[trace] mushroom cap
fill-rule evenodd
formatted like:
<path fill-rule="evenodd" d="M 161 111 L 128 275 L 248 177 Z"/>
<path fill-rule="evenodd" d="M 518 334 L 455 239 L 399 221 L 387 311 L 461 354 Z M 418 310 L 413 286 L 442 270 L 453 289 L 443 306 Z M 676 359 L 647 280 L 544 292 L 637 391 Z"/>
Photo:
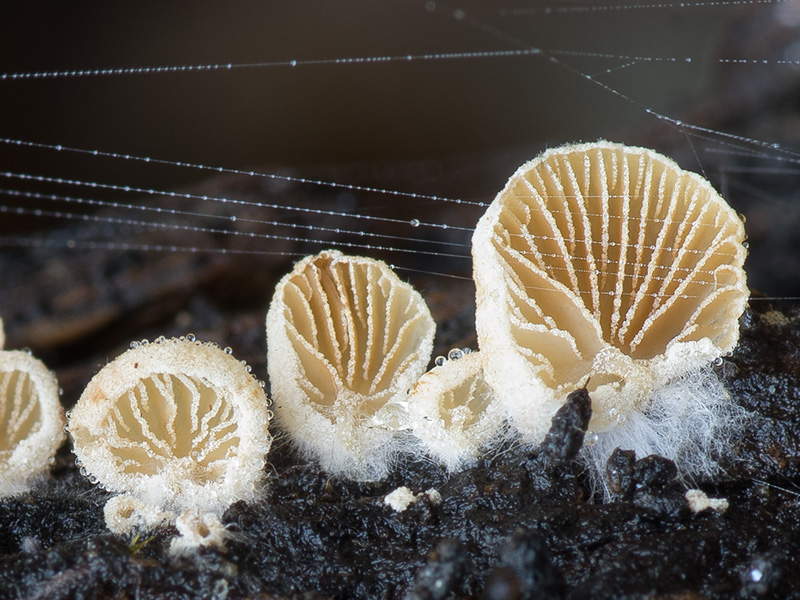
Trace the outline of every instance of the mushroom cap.
<path fill-rule="evenodd" d="M 397 447 L 395 431 L 402 426 L 407 391 L 427 368 L 432 350 L 435 323 L 425 302 L 412 286 L 400 280 L 384 262 L 367 258 L 348 256 L 336 251 L 325 251 L 301 260 L 277 285 L 266 319 L 268 369 L 277 419 L 301 450 L 319 461 L 322 467 L 332 473 L 363 480 L 378 479 L 385 475 Z"/>
<path fill-rule="evenodd" d="M 50 461 L 65 438 L 64 427 L 64 412 L 59 400 L 58 385 L 54 376 L 43 363 L 24 351 L 0 351 L 0 497 L 24 491 L 35 477 L 48 469 Z"/>
<path fill-rule="evenodd" d="M 455 359 L 451 359 L 435 367 L 420 378 L 414 386 L 408 396 L 409 423 L 415 436 L 422 441 L 428 453 L 442 463 L 452 472 L 477 459 L 482 446 L 494 439 L 502 427 L 504 419 L 500 407 L 483 375 L 482 358 L 479 352 L 472 352 Z"/>
<path fill-rule="evenodd" d="M 651 150 L 601 141 L 553 148 L 519 168 L 480 219 L 473 236 L 474 277 L 477 291 L 476 326 L 487 378 L 523 435 L 536 442 L 542 439 L 552 417 L 568 393 L 587 383 L 592 395 L 594 414 L 590 428 L 599 431 L 623 422 L 629 412 L 645 408 L 654 387 L 686 373 L 731 350 L 738 339 L 738 321 L 749 295 L 742 266 L 745 256 L 743 222 L 704 178 L 679 168 L 675 162 Z"/>
<path fill-rule="evenodd" d="M 265 458 L 270 446 L 268 399 L 261 386 L 242 363 L 215 344 L 174 338 L 152 343 L 137 343 L 98 372 L 89 383 L 69 417 L 69 427 L 78 464 L 109 491 L 129 493 L 154 509 L 177 513 L 187 508 L 219 514 L 234 501 L 250 498 L 263 474 Z"/>

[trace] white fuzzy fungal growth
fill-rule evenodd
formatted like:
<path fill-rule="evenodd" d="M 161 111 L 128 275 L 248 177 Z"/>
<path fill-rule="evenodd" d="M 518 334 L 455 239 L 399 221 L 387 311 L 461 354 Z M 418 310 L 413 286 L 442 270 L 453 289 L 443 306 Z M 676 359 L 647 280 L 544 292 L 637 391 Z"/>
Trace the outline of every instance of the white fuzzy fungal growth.
<path fill-rule="evenodd" d="M 34 480 L 49 468 L 49 464 L 64 439 L 64 413 L 59 400 L 58 386 L 54 376 L 41 361 L 22 351 L 0 351 L 0 497 L 22 492 L 29 488 Z"/>
<path fill-rule="evenodd" d="M 476 324 L 486 375 L 513 422 L 527 440 L 537 442 L 543 439 L 552 417 L 568 393 L 587 384 L 594 408 L 590 429 L 596 432 L 612 431 L 649 408 L 655 392 L 733 349 L 738 337 L 738 321 L 749 295 L 742 267 L 745 255 L 743 222 L 706 181 L 651 150 L 600 142 L 554 148 L 519 168 L 478 223 L 473 238 L 474 276 L 477 289 Z M 658 432 L 646 427 L 635 438 L 659 436 Z"/>
<path fill-rule="evenodd" d="M 422 441 L 428 453 L 451 471 L 457 470 L 477 459 L 481 448 L 496 437 L 503 423 L 503 414 L 491 388 L 483 377 L 482 358 L 479 352 L 472 352 L 455 359 L 448 360 L 422 376 L 412 389 L 408 397 L 409 424 L 415 436 Z"/>
<path fill-rule="evenodd" d="M 270 446 L 268 399 L 259 383 L 242 363 L 215 344 L 198 342 L 190 336 L 178 339 L 160 339 L 153 343 L 134 343 L 130 349 L 103 368 L 90 382 L 69 417 L 69 429 L 74 442 L 74 449 L 81 468 L 108 490 L 124 494 L 110 500 L 105 511 L 107 524 L 111 530 L 120 533 L 152 528 L 166 520 L 172 522 L 187 511 L 216 518 L 234 501 L 252 498 L 263 475 L 266 454 Z"/>
<path fill-rule="evenodd" d="M 407 391 L 425 371 L 431 355 L 435 324 L 423 299 L 411 286 L 401 281 L 385 263 L 367 258 L 347 256 L 335 251 L 327 251 L 300 261 L 278 284 L 266 319 L 269 376 L 279 422 L 303 452 L 316 458 L 324 468 L 332 473 L 363 480 L 378 479 L 385 475 L 398 445 L 394 434 L 404 421 Z"/>

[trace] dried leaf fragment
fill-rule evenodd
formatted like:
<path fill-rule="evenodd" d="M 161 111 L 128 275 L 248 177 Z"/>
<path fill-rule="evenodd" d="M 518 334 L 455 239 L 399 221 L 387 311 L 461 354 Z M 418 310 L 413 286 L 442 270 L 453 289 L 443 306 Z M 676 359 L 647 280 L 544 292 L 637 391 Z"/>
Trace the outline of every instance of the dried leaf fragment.
<path fill-rule="evenodd" d="M 654 388 L 732 350 L 738 338 L 738 321 L 748 297 L 744 271 L 744 227 L 738 216 L 705 180 L 651 150 L 600 142 L 553 148 L 518 169 L 479 222 L 473 237 L 474 277 L 477 289 L 476 325 L 487 377 L 517 426 L 530 439 L 540 442 L 555 411 L 569 392 L 587 383 L 595 412 L 590 428 L 598 431 L 622 423 L 630 412 L 645 407 Z"/>
<path fill-rule="evenodd" d="M 424 300 L 410 285 L 401 281 L 384 262 L 366 258 L 347 256 L 335 251 L 328 251 L 303 259 L 278 284 L 267 315 L 268 371 L 278 419 L 283 427 L 302 450 L 317 459 L 326 470 L 358 479 L 377 479 L 385 475 L 396 446 L 392 439 L 404 418 L 407 391 L 425 370 L 430 359 L 435 325 Z"/>

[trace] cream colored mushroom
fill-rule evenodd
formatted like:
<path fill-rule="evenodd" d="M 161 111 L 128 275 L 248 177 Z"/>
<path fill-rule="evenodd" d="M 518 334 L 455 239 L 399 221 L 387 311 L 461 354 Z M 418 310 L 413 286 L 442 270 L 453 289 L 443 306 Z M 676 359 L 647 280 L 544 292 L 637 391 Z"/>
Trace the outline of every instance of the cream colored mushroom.
<path fill-rule="evenodd" d="M 422 376 L 412 389 L 408 398 L 409 422 L 414 435 L 421 440 L 427 452 L 452 472 L 476 460 L 482 447 L 496 438 L 503 425 L 503 414 L 491 388 L 483 376 L 482 358 L 479 352 L 464 353 L 457 351 L 459 358 L 447 360 Z"/>
<path fill-rule="evenodd" d="M 263 476 L 266 455 L 270 446 L 268 399 L 261 386 L 244 364 L 215 344 L 199 342 L 188 338 L 160 339 L 153 343 L 133 343 L 132 348 L 104 367 L 90 382 L 69 417 L 69 428 L 78 462 L 82 470 L 109 490 L 123 495 L 109 501 L 105 513 L 108 527 L 119 534 L 154 527 L 163 522 L 171 522 L 189 511 L 202 519 L 184 519 L 186 523 L 213 521 L 234 501 L 252 499 Z"/>
<path fill-rule="evenodd" d="M 59 400 L 58 385 L 54 376 L 43 363 L 24 351 L 0 351 L 0 497 L 22 492 L 29 488 L 35 479 L 49 468 L 50 462 L 64 439 L 64 413 Z"/>
<path fill-rule="evenodd" d="M 745 257 L 743 222 L 706 180 L 651 150 L 602 142 L 553 148 L 520 168 L 510 179 L 478 223 L 473 238 L 474 276 L 477 289 L 476 327 L 487 379 L 527 440 L 540 441 L 549 427 L 551 418 L 569 392 L 587 384 L 594 408 L 590 429 L 600 432 L 624 423 L 629 415 L 647 408 L 654 390 L 732 350 L 738 338 L 738 321 L 749 295 L 742 265 Z"/>
<path fill-rule="evenodd" d="M 335 251 L 328 251 L 303 259 L 278 284 L 266 318 L 269 377 L 279 422 L 302 451 L 318 460 L 323 468 L 333 473 L 359 479 L 378 479 L 385 475 L 397 449 L 396 430 L 403 426 L 408 390 L 425 371 L 431 355 L 435 324 L 423 299 L 410 285 L 401 281 L 385 263 L 367 258 L 347 256 Z"/>

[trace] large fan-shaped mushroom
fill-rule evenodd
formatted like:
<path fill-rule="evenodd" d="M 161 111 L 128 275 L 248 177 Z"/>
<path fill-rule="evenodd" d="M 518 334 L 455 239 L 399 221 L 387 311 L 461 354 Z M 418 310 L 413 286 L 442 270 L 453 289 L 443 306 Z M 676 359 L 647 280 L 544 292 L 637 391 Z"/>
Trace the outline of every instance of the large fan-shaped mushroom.
<path fill-rule="evenodd" d="M 553 415 L 569 392 L 585 384 L 590 390 L 594 411 L 590 429 L 601 431 L 623 422 L 630 413 L 645 408 L 655 388 L 730 351 L 738 339 L 738 320 L 749 296 L 742 267 L 745 256 L 743 223 L 707 181 L 651 150 L 601 142 L 554 148 L 518 169 L 478 223 L 473 239 L 474 274 L 477 290 L 476 324 L 487 378 L 517 427 L 529 440 L 541 441 Z"/>

